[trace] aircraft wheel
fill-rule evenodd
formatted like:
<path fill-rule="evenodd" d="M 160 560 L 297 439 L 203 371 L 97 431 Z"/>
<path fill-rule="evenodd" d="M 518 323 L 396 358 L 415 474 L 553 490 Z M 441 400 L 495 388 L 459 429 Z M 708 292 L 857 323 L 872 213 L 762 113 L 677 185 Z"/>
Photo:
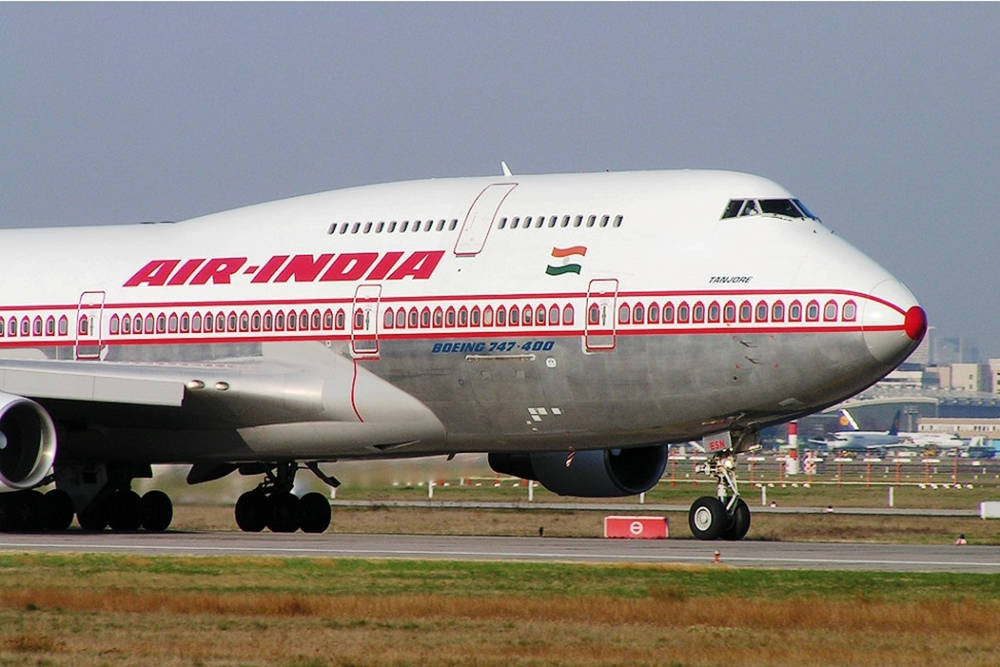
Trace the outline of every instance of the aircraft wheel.
<path fill-rule="evenodd" d="M 326 531 L 330 524 L 331 510 L 329 502 L 324 495 L 316 492 L 310 492 L 303 496 L 298 503 L 299 524 L 304 533 L 321 533 Z"/>
<path fill-rule="evenodd" d="M 705 496 L 696 500 L 692 505 L 689 512 L 689 526 L 694 537 L 703 540 L 712 540 L 717 539 L 728 524 L 729 519 L 721 502 L 717 497 Z"/>
<path fill-rule="evenodd" d="M 267 497 L 262 491 L 254 490 L 243 493 L 239 498 L 235 506 L 235 517 L 238 527 L 245 532 L 261 532 L 268 522 L 271 512 L 271 505 Z"/>
<path fill-rule="evenodd" d="M 295 532 L 299 526 L 299 499 L 291 493 L 276 493 L 270 497 L 272 512 L 272 516 L 267 525 L 272 532 L 289 533 Z"/>
<path fill-rule="evenodd" d="M 140 502 L 141 525 L 145 530 L 153 532 L 163 532 L 168 528 L 172 520 L 172 502 L 167 494 L 158 490 L 152 490 L 143 495 Z"/>
<path fill-rule="evenodd" d="M 749 529 L 751 521 L 751 514 L 747 505 L 742 498 L 738 498 L 729 522 L 726 528 L 722 533 L 723 539 L 730 540 L 740 540 L 746 535 Z"/>
<path fill-rule="evenodd" d="M 68 493 L 61 489 L 53 489 L 44 494 L 45 510 L 45 530 L 63 531 L 69 528 L 74 516 L 74 509 L 72 500 Z"/>
<path fill-rule="evenodd" d="M 101 498 L 95 498 L 88 506 L 81 511 L 77 511 L 77 519 L 79 524 L 84 530 L 97 531 L 102 531 L 108 524 L 108 517 L 106 509 L 106 504 Z"/>
<path fill-rule="evenodd" d="M 122 489 L 115 492 L 111 497 L 109 502 L 108 523 L 113 531 L 137 531 L 142 521 L 141 500 L 137 493 L 129 489 Z"/>

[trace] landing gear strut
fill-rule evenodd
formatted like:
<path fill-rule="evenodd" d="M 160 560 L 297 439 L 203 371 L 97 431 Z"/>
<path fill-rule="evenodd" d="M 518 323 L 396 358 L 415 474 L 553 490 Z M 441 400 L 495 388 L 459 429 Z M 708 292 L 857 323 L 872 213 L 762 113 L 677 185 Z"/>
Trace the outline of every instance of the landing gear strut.
<path fill-rule="evenodd" d="M 256 488 L 241 495 L 235 506 L 235 519 L 240 529 L 246 532 L 261 532 L 266 526 L 273 532 L 291 533 L 299 529 L 308 533 L 322 533 L 329 527 L 331 516 L 330 504 L 322 494 L 311 491 L 300 498 L 291 493 L 298 465 L 294 460 L 277 463 L 265 469 L 265 480 Z M 310 464 L 310 468 L 325 482 L 334 486 L 340 483 L 333 478 L 321 475 L 317 466 Z"/>
<path fill-rule="evenodd" d="M 716 453 L 710 460 L 698 468 L 698 471 L 717 478 L 718 482 L 716 496 L 703 496 L 694 502 L 689 511 L 689 526 L 693 535 L 698 539 L 711 540 L 720 538 L 728 540 L 741 540 L 749 530 L 751 519 L 749 508 L 739 495 L 735 474 L 735 450 L 726 449 Z"/>

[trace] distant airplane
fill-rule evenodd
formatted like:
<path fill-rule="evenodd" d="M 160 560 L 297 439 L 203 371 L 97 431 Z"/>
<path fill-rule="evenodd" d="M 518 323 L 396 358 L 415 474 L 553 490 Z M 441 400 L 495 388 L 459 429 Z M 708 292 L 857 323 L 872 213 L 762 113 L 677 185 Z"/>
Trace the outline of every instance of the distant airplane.
<path fill-rule="evenodd" d="M 340 483 L 319 465 L 337 461 L 487 452 L 494 471 L 538 481 L 558 494 L 592 497 L 635 495 L 653 488 L 663 474 L 669 444 L 701 439 L 711 458 L 700 470 L 718 482 L 719 495 L 698 498 L 688 515 L 695 537 L 742 539 L 751 515 L 736 486 L 734 456 L 757 443 L 760 429 L 829 407 L 881 379 L 912 352 L 924 335 L 927 318 L 911 293 L 890 273 L 833 233 L 783 187 L 758 176 L 722 171 L 657 171 L 513 176 L 506 168 L 504 176 L 438 179 L 357 187 L 266 203 L 171 224 L 0 231 L 0 482 L 18 492 L 0 494 L 0 524 L 8 529 L 66 529 L 75 515 L 84 529 L 165 530 L 173 517 L 171 500 L 158 490 L 139 497 L 130 486 L 158 463 L 189 463 L 192 485 L 237 472 L 264 478 L 236 501 L 235 522 L 245 531 L 324 531 L 330 522 L 330 506 L 323 494 L 292 495 L 296 472 L 304 466 L 331 486 Z"/>
<path fill-rule="evenodd" d="M 841 409 L 841 423 L 850 425 L 853 429 L 834 432 L 824 443 L 830 449 L 846 452 L 887 454 L 893 450 L 906 449 L 921 449 L 933 447 L 938 449 L 967 447 L 968 443 L 955 434 L 928 432 L 907 432 L 899 431 L 901 411 L 897 410 L 889 429 L 885 431 L 866 431 L 858 430 L 858 423 L 847 409 Z"/>

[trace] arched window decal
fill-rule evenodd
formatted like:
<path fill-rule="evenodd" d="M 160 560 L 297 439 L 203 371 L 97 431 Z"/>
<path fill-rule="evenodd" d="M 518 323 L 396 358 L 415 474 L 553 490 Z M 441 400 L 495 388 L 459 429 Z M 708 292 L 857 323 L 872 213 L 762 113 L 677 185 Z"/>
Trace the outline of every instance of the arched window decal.
<path fill-rule="evenodd" d="M 365 322 L 364 313 L 361 308 L 356 308 L 354 312 L 354 324 L 353 326 L 355 330 L 359 330 L 364 329 Z"/>
<path fill-rule="evenodd" d="M 788 317 L 789 321 L 797 322 L 802 320 L 802 307 L 800 301 L 794 300 L 790 305 L 788 311 Z"/>
<path fill-rule="evenodd" d="M 558 305 L 554 304 L 550 306 L 548 313 L 548 324 L 551 326 L 555 326 L 559 325 L 560 321 L 560 309 Z"/>
<path fill-rule="evenodd" d="M 132 321 L 130 315 L 124 315 L 121 320 L 121 332 L 126 335 L 131 333 L 131 327 Z"/>
<path fill-rule="evenodd" d="M 43 333 L 43 321 L 41 316 L 36 316 L 33 321 L 33 335 L 37 336 L 41 336 Z"/>
<path fill-rule="evenodd" d="M 523 326 L 531 326 L 533 322 L 533 307 L 529 305 L 525 305 L 523 308 Z"/>
<path fill-rule="evenodd" d="M 6 335 L 5 334 L 5 321 L 1 316 L 0 318 L 0 336 Z"/>
<path fill-rule="evenodd" d="M 445 323 L 447 327 L 451 328 L 456 325 L 456 320 L 457 314 L 454 307 L 449 306 L 446 312 L 445 317 Z"/>
<path fill-rule="evenodd" d="M 297 330 L 298 320 L 297 311 L 289 311 L 285 313 L 286 329 L 292 331 Z"/>
<path fill-rule="evenodd" d="M 574 324 L 575 315 L 574 311 L 574 307 L 570 304 L 563 307 L 562 314 L 562 321 L 563 325 L 570 326 Z"/>
<path fill-rule="evenodd" d="M 703 303 L 699 301 L 694 304 L 692 311 L 692 321 L 697 323 L 701 323 L 705 321 L 705 307 Z"/>
<path fill-rule="evenodd" d="M 327 331 L 333 330 L 334 326 L 334 316 L 332 310 L 328 308 L 324 311 L 323 316 L 323 329 Z M 390 317 L 391 315 L 390 310 L 385 312 L 390 312 Z"/>
<path fill-rule="evenodd" d="M 598 325 L 600 321 L 600 307 L 595 303 L 591 303 L 588 309 L 588 325 Z"/>
<path fill-rule="evenodd" d="M 21 323 L 21 335 L 26 336 L 30 335 L 31 329 L 30 320 L 27 316 L 23 316 Z M 89 317 L 85 315 L 81 315 L 81 325 L 80 332 L 83 334 L 87 334 L 89 329 Z"/>
<path fill-rule="evenodd" d="M 496 312 L 496 326 L 501 327 L 506 326 L 507 321 L 506 317 L 507 313 L 505 308 L 502 306 L 498 306 Z"/>
<path fill-rule="evenodd" d="M 64 315 L 60 317 L 58 324 L 58 331 L 59 335 L 63 336 L 68 335 L 68 318 Z"/>
<path fill-rule="evenodd" d="M 771 317 L 772 321 L 779 322 L 784 321 L 785 312 L 784 311 L 784 306 L 783 302 L 779 300 L 775 302 L 772 306 L 771 313 Z"/>
<path fill-rule="evenodd" d="M 10 317 L 8 324 L 8 331 L 10 336 L 17 336 L 17 327 L 16 320 L 14 317 Z"/>
<path fill-rule="evenodd" d="M 416 307 L 411 307 L 408 313 L 408 317 L 407 326 L 412 329 L 417 328 L 419 316 Z"/>
<path fill-rule="evenodd" d="M 806 317 L 807 321 L 818 321 L 820 313 L 819 305 L 817 301 L 811 300 L 808 304 L 806 308 Z"/>
<path fill-rule="evenodd" d="M 225 315 L 221 312 L 216 315 L 216 331 L 220 333 L 226 331 L 225 320 Z"/>
<path fill-rule="evenodd" d="M 251 330 L 255 332 L 261 331 L 262 325 L 262 316 L 260 312 L 254 311 L 251 318 Z"/>
<path fill-rule="evenodd" d="M 154 329 L 155 319 L 152 314 L 147 314 L 144 319 L 143 330 L 144 334 L 154 334 Z"/>
<path fill-rule="evenodd" d="M 543 305 L 539 304 L 536 309 L 535 317 L 536 325 L 540 326 L 544 326 L 545 322 L 545 308 Z"/>
<path fill-rule="evenodd" d="M 466 307 L 462 306 L 458 312 L 458 326 L 463 328 L 468 326 L 468 311 Z"/>
<path fill-rule="evenodd" d="M 429 308 L 425 306 L 421 309 L 420 316 L 420 328 L 429 328 L 431 325 L 431 312 Z"/>
<path fill-rule="evenodd" d="M 650 304 L 647 313 L 647 319 L 649 323 L 654 324 L 659 323 L 660 315 L 660 311 L 659 304 L 655 302 Z"/>
<path fill-rule="evenodd" d="M 341 330 L 345 329 L 346 323 L 346 314 L 343 308 L 339 308 L 336 314 L 335 321 L 335 327 L 337 330 Z"/>
<path fill-rule="evenodd" d="M 239 324 L 239 319 L 237 315 L 233 310 L 229 314 L 227 321 L 227 331 L 232 332 L 236 332 Z"/>
<path fill-rule="evenodd" d="M 165 313 L 162 312 L 157 315 L 156 320 L 156 334 L 162 334 L 166 332 L 166 322 L 167 318 Z"/>
<path fill-rule="evenodd" d="M 183 333 L 188 333 L 190 329 L 190 315 L 186 312 L 182 314 L 180 321 L 180 331 Z"/>
<path fill-rule="evenodd" d="M 677 321 L 680 323 L 688 323 L 690 316 L 690 308 L 687 302 L 681 302 L 677 308 Z"/>
<path fill-rule="evenodd" d="M 755 311 L 755 321 L 760 322 L 768 322 L 768 317 L 769 309 L 767 303 L 763 301 L 759 301 L 756 306 Z"/>
<path fill-rule="evenodd" d="M 133 322 L 132 329 L 134 334 L 141 334 L 143 331 L 143 320 L 141 314 L 136 314 L 133 318 Z"/>
<path fill-rule="evenodd" d="M 662 312 L 662 322 L 665 324 L 673 323 L 675 315 L 675 309 L 673 303 L 668 301 L 664 304 Z"/>
<path fill-rule="evenodd" d="M 838 310 L 839 312 L 838 304 L 834 300 L 830 300 L 824 305 L 823 316 L 824 321 L 836 321 L 838 318 Z"/>
<path fill-rule="evenodd" d="M 509 324 L 512 326 L 519 326 L 520 322 L 520 311 L 517 305 L 510 307 L 509 314 Z"/>
<path fill-rule="evenodd" d="M 275 313 L 274 326 L 275 331 L 285 331 L 285 315 L 281 310 Z M 208 324 L 209 319 L 206 315 L 206 324 Z"/>
<path fill-rule="evenodd" d="M 120 333 L 120 318 L 116 313 L 110 318 L 109 325 L 109 334 L 116 335 Z M 47 326 L 47 335 L 54 335 L 55 323 L 53 318 L 50 316 L 48 322 L 51 323 L 51 332 Z"/>
<path fill-rule="evenodd" d="M 202 329 L 202 316 L 199 312 L 195 312 L 192 317 L 192 322 L 191 326 L 194 333 L 200 333 Z"/>
<path fill-rule="evenodd" d="M 718 323 L 720 320 L 721 309 L 719 303 L 714 301 L 709 304 L 708 310 L 708 314 L 707 318 L 709 322 L 714 323 Z"/>
<path fill-rule="evenodd" d="M 842 319 L 845 321 L 855 321 L 857 314 L 857 308 L 856 304 L 853 300 L 849 300 L 844 304 L 842 314 Z"/>
<path fill-rule="evenodd" d="M 479 306 L 473 306 L 470 312 L 470 325 L 473 327 L 479 327 L 481 324 L 481 312 Z"/>
<path fill-rule="evenodd" d="M 724 305 L 723 320 L 726 323 L 732 323 L 736 321 L 736 307 L 735 302 L 729 301 Z"/>
<path fill-rule="evenodd" d="M 178 332 L 179 326 L 179 316 L 175 313 L 171 313 L 168 319 L 168 332 L 174 334 Z"/>
<path fill-rule="evenodd" d="M 632 319 L 633 323 L 637 324 L 641 324 L 645 322 L 645 306 L 641 303 L 636 303 L 634 307 L 633 306 Z"/>
<path fill-rule="evenodd" d="M 483 326 L 489 327 L 493 326 L 493 322 L 494 312 L 491 306 L 486 306 L 483 311 Z"/>
<path fill-rule="evenodd" d="M 310 314 L 306 310 L 302 310 L 299 316 L 299 329 L 303 331 L 309 331 L 311 322 Z"/>
<path fill-rule="evenodd" d="M 631 306 L 626 302 L 620 305 L 618 311 L 618 324 L 627 324 L 630 322 L 631 312 Z"/>
<path fill-rule="evenodd" d="M 239 316 L 239 332 L 245 332 L 249 331 L 250 326 L 250 317 L 248 311 L 242 311 Z"/>
<path fill-rule="evenodd" d="M 406 324 L 406 312 L 404 308 L 401 307 L 397 309 L 395 319 L 395 324 L 396 328 L 405 328 Z"/>
<path fill-rule="evenodd" d="M 748 301 L 744 301 L 740 304 L 738 313 L 740 322 L 750 322 L 752 314 L 752 309 L 751 305 Z"/>
<path fill-rule="evenodd" d="M 390 329 L 394 328 L 394 313 L 391 309 L 387 309 L 384 314 L 383 323 L 383 329 Z"/>
<path fill-rule="evenodd" d="M 320 311 L 316 308 L 311 315 L 311 329 L 318 331 L 321 329 L 322 317 Z"/>

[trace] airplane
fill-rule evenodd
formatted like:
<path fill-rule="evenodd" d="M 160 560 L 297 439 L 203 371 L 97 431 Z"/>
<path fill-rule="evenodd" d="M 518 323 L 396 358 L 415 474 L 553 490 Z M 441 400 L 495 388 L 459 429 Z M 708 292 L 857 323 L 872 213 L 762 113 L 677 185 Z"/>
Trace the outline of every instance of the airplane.
<path fill-rule="evenodd" d="M 322 532 L 330 525 L 330 504 L 323 494 L 292 495 L 296 473 L 306 468 L 332 487 L 340 482 L 322 466 L 345 460 L 485 453 L 494 471 L 537 481 L 556 494 L 583 497 L 630 496 L 649 490 L 662 478 L 669 444 L 700 440 L 710 456 L 698 472 L 717 483 L 717 493 L 694 500 L 688 524 L 697 539 L 742 539 L 750 527 L 750 511 L 740 496 L 735 471 L 736 455 L 758 444 L 760 429 L 827 408 L 880 380 L 910 354 L 925 333 L 928 318 L 910 291 L 888 271 L 832 232 L 785 188 L 763 177 L 730 171 L 672 170 L 514 176 L 504 164 L 503 176 L 446 178 L 350 187 L 219 212 L 178 223 L 0 230 L 0 482 L 15 492 L 0 494 L 0 523 L 5 530 L 66 530 L 75 518 L 83 529 L 166 531 L 173 517 L 172 500 L 160 490 L 137 496 L 132 480 L 151 476 L 153 463 L 190 464 L 187 482 L 195 484 L 239 472 L 262 480 L 235 501 L 235 522 L 243 531 Z"/>
<path fill-rule="evenodd" d="M 841 423 L 850 426 L 853 430 L 837 431 L 824 441 L 826 447 L 834 451 L 884 455 L 896 450 L 963 448 L 969 444 L 952 433 L 918 432 L 899 431 L 901 411 L 897 410 L 888 431 L 866 431 L 860 430 L 857 422 L 847 409 L 841 409 Z"/>

